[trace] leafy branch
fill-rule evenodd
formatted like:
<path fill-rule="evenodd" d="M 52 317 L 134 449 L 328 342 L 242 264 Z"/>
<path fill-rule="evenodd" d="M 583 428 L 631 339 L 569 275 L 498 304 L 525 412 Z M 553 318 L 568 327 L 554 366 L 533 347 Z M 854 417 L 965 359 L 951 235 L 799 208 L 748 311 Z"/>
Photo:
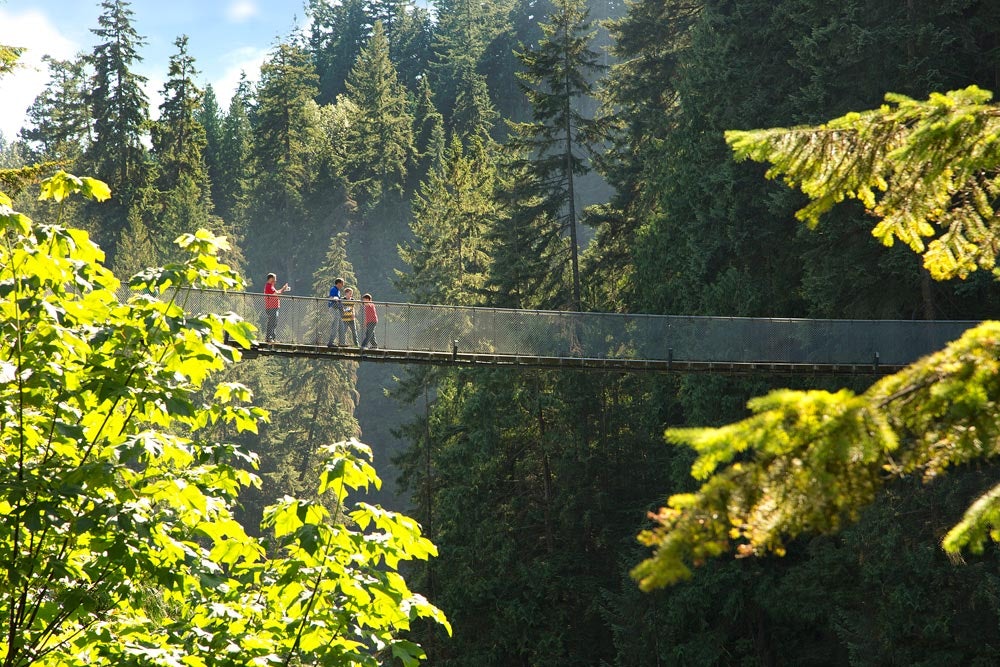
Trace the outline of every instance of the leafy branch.
<path fill-rule="evenodd" d="M 631 571 L 643 590 L 653 590 L 689 577 L 694 567 L 730 551 L 738 557 L 785 553 L 786 541 L 808 533 L 831 533 L 853 520 L 890 480 L 910 475 L 932 480 L 951 467 L 1000 454 L 1000 323 L 987 322 L 967 332 L 960 340 L 875 384 L 860 396 L 846 390 L 836 392 L 779 390 L 748 402 L 752 417 L 724 427 L 669 429 L 665 437 L 697 451 L 691 474 L 703 483 L 696 493 L 673 495 L 665 507 L 649 516 L 655 525 L 638 536 L 654 553 Z M 890 94 L 881 109 L 849 114 L 816 127 L 726 132 L 737 158 L 771 162 L 767 175 L 799 188 L 811 199 L 796 215 L 813 228 L 825 212 L 844 199 L 858 199 L 878 221 L 871 232 L 887 246 L 899 239 L 922 257 L 934 279 L 963 278 L 976 269 L 995 270 L 1000 247 L 1000 221 L 994 208 L 1000 189 L 1000 109 L 988 103 L 992 94 L 974 87 L 917 100 Z M 945 551 L 956 558 L 963 549 L 980 554 L 988 540 L 1000 541 L 1000 485 L 979 497 L 941 541 Z"/>
<path fill-rule="evenodd" d="M 782 177 L 789 186 L 800 188 L 811 200 L 796 214 L 799 219 L 814 227 L 822 215 L 844 199 L 858 199 L 872 215 L 880 219 L 871 233 L 889 247 L 898 239 L 923 256 L 925 265 L 936 280 L 966 276 L 977 268 L 993 270 L 1000 245 L 1000 223 L 994 206 L 1000 190 L 1000 108 L 987 104 L 993 95 L 974 86 L 962 90 L 933 95 L 925 102 L 894 94 L 886 95 L 886 104 L 875 110 L 851 113 L 818 126 L 726 132 L 726 139 L 738 158 L 771 163 L 767 177 Z"/>
<path fill-rule="evenodd" d="M 928 481 L 942 474 L 950 467 L 1000 454 L 1000 323 L 987 322 L 969 331 L 959 340 L 894 375 L 882 379 L 864 393 L 779 390 L 749 401 L 752 417 L 723 427 L 669 429 L 667 439 L 690 446 L 698 453 L 691 474 L 704 482 L 696 493 L 671 496 L 666 507 L 649 516 L 658 525 L 640 534 L 639 541 L 655 549 L 653 556 L 639 564 L 632 573 L 645 591 L 665 586 L 691 576 L 691 567 L 732 550 L 739 557 L 784 553 L 787 540 L 808 533 L 831 533 L 857 518 L 859 513 L 890 480 L 915 474 Z M 946 552 L 957 555 L 962 548 L 981 553 L 988 538 L 1000 536 L 999 486 L 977 501 L 942 541 Z"/>
<path fill-rule="evenodd" d="M 241 488 L 257 483 L 255 454 L 206 439 L 207 427 L 222 422 L 240 431 L 254 431 L 268 413 L 251 405 L 251 390 L 236 383 L 219 383 L 209 400 L 200 392 L 211 373 L 240 358 L 238 346 L 248 346 L 252 327 L 231 315 L 187 312 L 180 299 L 188 286 L 228 289 L 240 286 L 239 276 L 216 259 L 226 241 L 202 230 L 177 239 L 189 256 L 184 262 L 140 273 L 129 283 L 135 293 L 126 303 L 118 300 L 118 280 L 102 265 L 103 255 L 83 231 L 36 223 L 11 209 L 11 200 L 0 193 L 0 513 L 6 518 L 0 527 L 0 621 L 6 634 L 0 649 L 0 665 L 69 664 L 195 664 L 240 665 L 249 663 L 375 664 L 375 654 L 388 649 L 410 666 L 424 657 L 421 648 L 397 636 L 415 618 L 426 617 L 448 626 L 442 613 L 409 590 L 395 568 L 401 560 L 431 557 L 435 549 L 410 519 L 363 505 L 348 516 L 330 517 L 321 503 L 286 499 L 265 514 L 283 550 L 267 559 L 264 542 L 247 534 L 232 515 Z M 320 493 L 333 489 L 340 504 L 348 491 L 377 482 L 366 446 L 349 442 L 324 449 L 325 469 Z M 42 197 L 60 202 L 72 195 L 106 199 L 106 185 L 60 172 L 42 182 Z"/>

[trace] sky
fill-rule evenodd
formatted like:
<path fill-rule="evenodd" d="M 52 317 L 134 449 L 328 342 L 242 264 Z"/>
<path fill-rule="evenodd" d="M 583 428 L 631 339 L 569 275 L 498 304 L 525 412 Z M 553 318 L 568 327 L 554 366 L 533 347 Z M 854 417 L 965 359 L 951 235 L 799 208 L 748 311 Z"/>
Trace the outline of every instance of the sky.
<path fill-rule="evenodd" d="M 242 72 L 253 82 L 258 78 L 260 66 L 276 43 L 306 24 L 305 0 L 130 0 L 133 28 L 147 43 L 138 49 L 143 62 L 134 63 L 132 70 L 148 79 L 145 89 L 153 117 L 157 115 L 170 57 L 178 52 L 174 42 L 181 35 L 188 35 L 187 53 L 194 58 L 200 86 L 211 83 L 222 108 L 226 108 Z M 13 140 L 24 123 L 26 110 L 48 82 L 48 72 L 41 58 L 46 55 L 67 61 L 82 52 L 90 53 L 100 40 L 91 30 L 97 28 L 102 9 L 100 0 L 0 0 L 0 44 L 27 47 L 20 60 L 22 67 L 0 79 L 0 132 L 7 141 Z"/>

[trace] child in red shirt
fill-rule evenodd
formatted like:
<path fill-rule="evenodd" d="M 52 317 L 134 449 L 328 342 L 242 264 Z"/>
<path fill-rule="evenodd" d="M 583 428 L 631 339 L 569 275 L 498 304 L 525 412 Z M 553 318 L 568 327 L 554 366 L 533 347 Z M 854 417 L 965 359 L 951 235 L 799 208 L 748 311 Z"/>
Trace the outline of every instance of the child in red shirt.
<path fill-rule="evenodd" d="M 378 320 L 378 316 L 376 307 L 372 300 L 371 294 L 366 293 L 362 296 L 363 308 L 363 318 L 365 326 L 365 331 L 363 340 L 361 346 L 363 348 L 377 348 L 376 331 Z"/>

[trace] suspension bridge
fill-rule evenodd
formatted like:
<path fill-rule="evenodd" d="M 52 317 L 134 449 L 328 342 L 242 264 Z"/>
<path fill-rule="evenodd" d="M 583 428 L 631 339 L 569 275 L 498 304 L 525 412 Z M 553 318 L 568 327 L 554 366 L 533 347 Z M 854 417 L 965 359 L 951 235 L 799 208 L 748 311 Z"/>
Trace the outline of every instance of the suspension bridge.
<path fill-rule="evenodd" d="M 378 318 L 374 330 L 377 347 L 363 349 L 358 345 L 365 332 L 364 309 L 360 301 L 354 303 L 358 342 L 348 332 L 341 341 L 338 329 L 343 315 L 324 298 L 281 295 L 275 342 L 255 341 L 245 355 L 354 360 L 358 361 L 496 367 L 563 368 L 634 371 L 795 374 L 876 375 L 894 372 L 956 339 L 978 321 L 838 320 L 661 315 L 524 310 L 385 302 L 375 302 Z M 234 312 L 256 326 L 261 339 L 267 327 L 263 293 L 190 290 L 183 303 L 189 312 Z"/>

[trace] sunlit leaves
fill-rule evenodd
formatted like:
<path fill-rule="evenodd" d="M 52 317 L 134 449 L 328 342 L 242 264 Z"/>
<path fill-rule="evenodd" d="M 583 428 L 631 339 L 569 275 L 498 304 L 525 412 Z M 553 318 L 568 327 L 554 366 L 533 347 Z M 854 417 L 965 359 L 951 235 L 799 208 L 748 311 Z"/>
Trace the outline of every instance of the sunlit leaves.
<path fill-rule="evenodd" d="M 1000 222 L 992 204 L 1000 192 L 1000 109 L 988 103 L 993 95 L 973 86 L 943 94 L 934 93 L 927 101 L 917 101 L 901 95 L 886 95 L 887 104 L 875 110 L 848 114 L 819 126 L 726 132 L 726 138 L 739 158 L 772 163 L 767 176 L 782 177 L 791 186 L 798 186 L 811 200 L 796 216 L 812 226 L 837 203 L 849 198 L 857 199 L 879 219 L 872 233 L 888 246 L 899 240 L 923 256 L 925 265 L 935 279 L 962 277 L 977 269 L 993 270 L 1000 247 Z"/>
<path fill-rule="evenodd" d="M 657 526 L 640 534 L 640 542 L 652 547 L 655 553 L 632 571 L 646 591 L 690 577 L 691 567 L 729 551 L 742 556 L 784 553 L 785 542 L 803 533 L 835 531 L 859 512 L 891 478 L 912 474 L 930 480 L 950 467 L 1000 454 L 1000 322 L 981 324 L 943 350 L 890 377 L 883 378 L 863 394 L 781 390 L 750 402 L 754 415 L 740 422 L 718 428 L 668 430 L 667 438 L 692 446 L 698 453 L 692 472 L 704 482 L 696 493 L 672 496 L 667 506 L 650 517 Z M 986 539 L 1000 539 L 1000 492 L 992 490 L 976 501 L 942 543 L 951 555 L 965 548 L 980 552 Z"/>
<path fill-rule="evenodd" d="M 240 277 L 221 264 L 218 258 L 219 253 L 230 249 L 230 245 L 225 237 L 219 237 L 205 230 L 200 230 L 194 234 L 183 234 L 176 239 L 177 244 L 192 254 L 192 258 L 182 264 L 170 264 L 161 268 L 144 270 L 131 278 L 130 287 L 138 291 L 148 291 L 154 294 L 163 294 L 173 288 L 176 297 L 182 298 L 182 293 L 176 290 L 182 287 L 195 287 L 226 290 L 241 289 L 244 283 Z"/>
<path fill-rule="evenodd" d="M 267 412 L 253 405 L 250 389 L 233 381 L 216 385 L 210 399 L 203 392 L 213 372 L 241 357 L 232 341 L 249 347 L 251 327 L 233 314 L 191 313 L 186 303 L 191 285 L 224 289 L 241 285 L 240 278 L 216 257 L 229 246 L 224 239 L 202 231 L 179 238 L 188 259 L 161 269 L 149 269 L 132 281 L 133 294 L 123 301 L 116 278 L 101 264 L 105 256 L 83 231 L 36 224 L 22 215 L 4 210 L 0 264 L 0 466 L 0 624 L 13 642 L 0 642 L 0 661 L 17 665 L 150 664 L 376 664 L 375 654 L 386 650 L 414 660 L 421 652 L 396 636 L 421 615 L 447 624 L 440 612 L 410 592 L 393 568 L 403 560 L 428 557 L 434 550 L 410 519 L 368 507 L 363 528 L 347 519 L 343 503 L 350 491 L 378 483 L 367 447 L 355 441 L 323 450 L 324 487 L 340 510 L 333 517 L 326 503 L 288 498 L 266 513 L 274 531 L 275 550 L 265 558 L 265 542 L 250 536 L 232 516 L 239 492 L 257 483 L 255 454 L 208 438 L 209 426 L 228 425 L 224 432 L 255 431 Z M 60 174 L 43 183 L 43 197 L 59 201 L 72 194 L 103 198 L 107 190 L 97 181 Z"/>
<path fill-rule="evenodd" d="M 6 74 L 14 70 L 18 65 L 18 60 L 26 48 L 7 45 L 0 45 L 0 74 Z"/>
<path fill-rule="evenodd" d="M 671 497 L 666 508 L 651 516 L 657 527 L 640 534 L 640 540 L 654 549 L 653 555 L 632 571 L 644 589 L 658 588 L 688 576 L 705 558 L 732 551 L 741 556 L 783 552 L 785 541 L 803 533 L 834 531 L 858 512 L 888 480 L 910 474 L 931 480 L 951 467 L 997 456 L 1000 439 L 1000 324 L 986 322 L 947 348 L 878 383 L 862 395 L 780 391 L 750 403 L 754 417 L 722 428 L 674 430 L 666 435 L 695 448 L 698 454 L 692 473 L 704 482 L 696 494 Z M 889 246 L 898 239 L 923 256 L 925 265 L 934 279 L 965 277 L 976 269 L 994 270 L 1000 246 L 1000 221 L 994 207 L 1000 191 L 1000 109 L 989 104 L 991 93 L 972 87 L 918 101 L 892 94 L 880 109 L 847 115 L 820 126 L 726 133 L 737 157 L 773 163 L 767 174 L 801 188 L 811 201 L 797 215 L 811 226 L 838 201 L 855 197 L 878 219 L 872 233 Z M 964 549 L 980 553 L 988 540 L 1000 541 L 1000 490 L 994 489 L 977 499 L 941 542 L 954 558 Z"/>
<path fill-rule="evenodd" d="M 104 201 L 110 198 L 111 194 L 110 188 L 100 180 L 89 177 L 79 177 L 60 171 L 42 182 L 40 196 L 41 200 L 50 199 L 60 202 L 70 195 L 77 194 L 98 201 Z"/>
<path fill-rule="evenodd" d="M 422 655 L 418 647 L 395 636 L 416 618 L 427 617 L 451 629 L 442 613 L 420 596 L 409 591 L 403 578 L 395 571 L 401 561 L 427 558 L 436 554 L 434 546 L 420 534 L 419 526 L 407 517 L 362 503 L 349 516 L 339 511 L 333 515 L 320 503 L 286 498 L 266 510 L 263 525 L 273 531 L 285 555 L 271 560 L 264 578 L 273 578 L 274 586 L 264 589 L 259 599 L 261 605 L 271 605 L 286 618 L 288 637 L 298 633 L 304 663 L 308 658 L 318 664 L 377 664 L 364 657 L 369 650 L 391 647 L 393 654 Z M 339 508 L 350 492 L 380 483 L 370 463 L 370 449 L 354 440 L 323 448 L 324 488 L 335 497 Z M 301 624 L 295 612 L 308 610 L 310 624 Z"/>
<path fill-rule="evenodd" d="M 145 591 L 139 580 L 161 586 L 164 596 L 183 591 L 219 568 L 195 537 L 214 534 L 202 528 L 224 520 L 240 489 L 254 480 L 242 467 L 253 460 L 231 449 L 225 457 L 214 444 L 171 434 L 183 424 L 197 425 L 197 391 L 210 369 L 223 366 L 216 351 L 225 348 L 223 330 L 240 326 L 207 314 L 192 322 L 181 308 L 139 295 L 126 305 L 119 300 L 117 279 L 101 264 L 105 256 L 83 231 L 32 223 L 26 217 L 11 213 L 0 255 L 0 282 L 9 288 L 0 306 L 4 368 L 0 396 L 4 423 L 0 438 L 0 482 L 6 510 L 0 537 L 0 556 L 8 565 L 0 575 L 0 618 L 19 639 L 4 655 L 16 664 L 30 664 L 43 646 L 52 661 L 69 664 L 67 649 L 101 640 L 114 625 L 96 624 L 105 609 L 118 608 L 122 618 L 143 618 Z M 42 183 L 41 198 L 61 201 L 74 194 L 102 200 L 110 195 L 104 183 L 59 172 Z M 208 237 L 185 269 L 233 277 L 227 268 L 213 263 Z M 248 400 L 247 393 L 232 388 L 223 404 L 235 419 L 246 409 L 230 399 Z"/>
<path fill-rule="evenodd" d="M 380 489 L 381 482 L 371 465 L 365 460 L 371 458 L 371 449 L 353 438 L 344 445 L 334 445 L 332 450 L 328 447 L 320 448 L 328 457 L 320 475 L 320 493 L 325 493 L 332 488 L 339 500 L 343 499 L 348 490 L 361 488 L 368 489 L 370 484 Z M 342 449 L 353 455 L 348 456 L 341 453 Z"/>
<path fill-rule="evenodd" d="M 13 210 L 10 206 L 10 201 L 8 198 L 6 203 L 0 198 L 0 232 L 12 231 L 18 234 L 27 234 L 29 229 L 30 221 L 28 217 Z"/>
<path fill-rule="evenodd" d="M 982 553 L 988 541 L 1000 542 L 1000 486 L 995 486 L 975 501 L 968 509 L 960 522 L 949 531 L 942 541 L 944 549 L 955 556 L 965 549 L 977 554 Z"/>

